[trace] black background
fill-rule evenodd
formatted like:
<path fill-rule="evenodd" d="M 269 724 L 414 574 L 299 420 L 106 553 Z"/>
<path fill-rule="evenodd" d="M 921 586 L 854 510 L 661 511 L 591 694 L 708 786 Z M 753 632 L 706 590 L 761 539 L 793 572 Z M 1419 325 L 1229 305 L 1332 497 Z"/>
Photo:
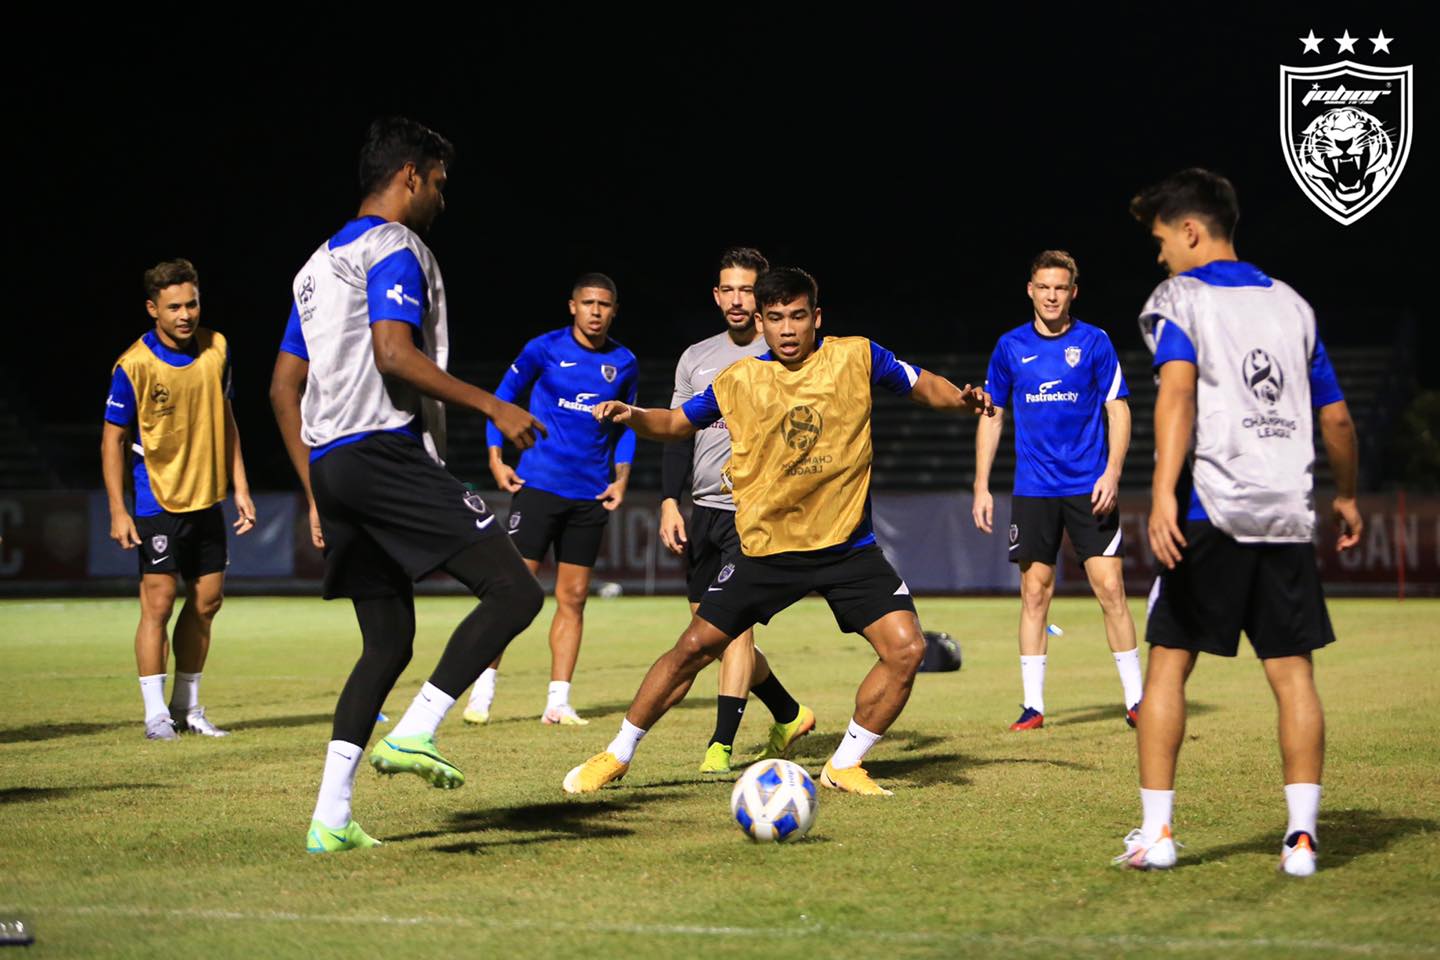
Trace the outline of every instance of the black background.
<path fill-rule="evenodd" d="M 1231 176 L 1241 196 L 1240 255 L 1292 284 L 1316 306 L 1327 343 L 1390 345 L 1406 322 L 1419 327 L 1418 373 L 1433 385 L 1432 274 L 1436 272 L 1427 115 L 1430 38 L 1413 7 L 1246 7 L 1149 7 L 1097 15 L 1081 8 L 1021 10 L 1002 21 L 900 6 L 881 14 L 788 8 L 783 12 L 679 6 L 647 14 L 544 9 L 502 13 L 417 6 L 300 20 L 236 8 L 105 26 L 87 22 L 84 39 L 38 30 L 11 76 L 10 180 L 19 215 L 12 241 L 12 326 L 3 374 L 52 420 L 100 418 L 112 360 L 148 326 L 140 274 L 159 259 L 187 256 L 201 271 L 205 322 L 230 336 L 237 375 L 237 407 L 256 488 L 293 485 L 265 400 L 269 371 L 288 311 L 293 272 L 356 209 L 355 154 L 370 118 L 404 112 L 444 132 L 458 147 L 443 215 L 428 239 L 445 271 L 456 360 L 513 355 L 531 335 L 565 324 L 569 282 L 582 270 L 604 270 L 618 281 L 623 309 L 612 333 L 641 356 L 673 359 L 685 345 L 720 328 L 710 296 L 717 253 L 743 242 L 818 276 L 828 331 L 868 335 L 901 353 L 988 352 L 998 334 L 1028 317 L 1024 289 L 1029 258 L 1046 246 L 1070 249 L 1082 268 L 1076 315 L 1106 327 L 1122 351 L 1140 346 L 1133 316 L 1161 274 L 1148 236 L 1126 213 L 1136 189 L 1184 166 L 1203 165 Z M 1304 197 L 1283 162 L 1278 127 L 1278 66 L 1333 62 L 1342 30 L 1358 38 L 1356 60 L 1377 65 L 1417 64 L 1415 126 L 1409 166 L 1386 200 L 1354 226 L 1339 226 Z M 1390 54 L 1369 54 L 1377 29 L 1394 38 Z M 1325 38 L 1321 55 L 1300 53 L 1309 30 Z"/>

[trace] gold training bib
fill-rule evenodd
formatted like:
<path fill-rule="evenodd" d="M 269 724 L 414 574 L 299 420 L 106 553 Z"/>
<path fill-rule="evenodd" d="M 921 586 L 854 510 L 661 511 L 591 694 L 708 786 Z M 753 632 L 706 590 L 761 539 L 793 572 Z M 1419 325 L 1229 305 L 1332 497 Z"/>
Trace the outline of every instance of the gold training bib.
<path fill-rule="evenodd" d="M 798 370 L 790 371 L 777 361 L 746 357 L 727 368 L 713 382 L 715 397 L 730 432 L 732 452 L 727 471 L 736 504 L 736 523 L 744 555 L 758 558 L 785 552 L 815 550 L 843 543 L 863 520 L 871 470 L 871 344 L 866 338 L 828 336 Z"/>
<path fill-rule="evenodd" d="M 143 450 L 152 491 L 159 506 L 167 512 L 187 512 L 205 509 L 222 500 L 228 488 L 228 465 L 225 454 L 225 404 L 223 380 L 227 353 L 226 339 L 220 333 L 202 328 L 194 333 L 198 353 L 190 364 L 176 368 L 157 357 L 141 338 L 118 359 L 116 367 L 123 368 L 133 388 L 137 407 L 138 437 L 132 438 Z"/>

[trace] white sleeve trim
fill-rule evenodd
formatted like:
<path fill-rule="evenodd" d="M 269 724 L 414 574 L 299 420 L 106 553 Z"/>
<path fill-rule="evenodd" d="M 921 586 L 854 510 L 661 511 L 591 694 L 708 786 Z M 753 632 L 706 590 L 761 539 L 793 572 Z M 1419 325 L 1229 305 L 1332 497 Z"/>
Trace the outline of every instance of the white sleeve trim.
<path fill-rule="evenodd" d="M 1116 399 L 1122 382 L 1122 372 L 1120 364 L 1117 360 L 1114 376 L 1110 387 L 1106 397 L 1106 403 Z"/>
<path fill-rule="evenodd" d="M 897 359 L 897 363 L 902 367 L 908 379 L 910 387 L 913 388 L 918 380 L 918 374 L 911 365 L 903 361 Z"/>

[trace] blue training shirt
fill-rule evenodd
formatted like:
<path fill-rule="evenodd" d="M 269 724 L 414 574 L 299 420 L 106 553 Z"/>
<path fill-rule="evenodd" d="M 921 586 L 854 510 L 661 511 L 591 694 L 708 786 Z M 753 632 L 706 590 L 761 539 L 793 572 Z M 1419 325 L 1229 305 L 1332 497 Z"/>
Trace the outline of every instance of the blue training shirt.
<path fill-rule="evenodd" d="M 1013 492 L 1016 496 L 1057 497 L 1090 494 L 1106 467 L 1108 456 L 1104 404 L 1128 396 L 1128 388 L 1109 337 L 1103 330 L 1074 318 L 1066 332 L 1054 336 L 1038 332 L 1033 320 L 1002 335 L 990 359 L 986 385 L 995 405 L 1010 410 L 1014 424 L 1017 465 Z"/>
<path fill-rule="evenodd" d="M 1214 286 L 1271 286 L 1273 282 L 1267 275 L 1249 263 L 1238 261 L 1214 261 L 1181 274 Z M 1308 372 L 1312 408 L 1317 409 L 1345 399 L 1322 341 L 1317 336 Z M 1153 367 L 1157 372 L 1163 364 L 1172 361 L 1183 361 L 1198 365 L 1197 355 L 1193 342 L 1177 324 L 1161 322 L 1157 334 Z M 1192 520 L 1209 520 L 1208 516 L 1193 487 L 1186 518 Z"/>
<path fill-rule="evenodd" d="M 104 420 L 131 431 L 134 457 L 133 473 L 135 496 L 134 517 L 156 516 L 164 512 L 156 500 L 150 484 L 142 446 L 136 436 L 138 411 L 133 386 L 123 368 L 117 366 L 114 371 L 105 409 Z M 190 353 L 171 349 L 160 341 L 155 331 L 151 330 L 142 339 L 158 359 L 173 367 L 186 367 L 196 358 Z M 228 355 L 222 380 L 224 395 L 227 400 L 232 399 L 232 378 Z"/>
<path fill-rule="evenodd" d="M 898 360 L 893 352 L 870 340 L 871 360 L 871 385 L 883 387 L 897 396 L 908 397 L 923 370 L 919 366 Z M 698 429 L 704 429 L 723 417 L 712 384 L 702 393 L 687 400 L 681 408 L 688 420 Z M 844 543 L 812 552 L 817 554 L 846 551 L 875 544 L 870 496 L 868 490 L 862 520 Z M 762 361 L 777 362 L 773 352 L 768 351 L 755 358 Z M 824 346 L 824 337 L 817 337 L 816 352 Z"/>
<path fill-rule="evenodd" d="M 528 486 L 570 499 L 594 499 L 611 483 L 611 453 L 616 464 L 633 462 L 636 435 L 630 429 L 596 421 L 592 413 L 594 405 L 609 399 L 635 403 L 638 392 L 638 361 L 632 352 L 611 338 L 598 350 L 580 344 L 569 326 L 532 338 L 510 366 L 495 393 L 498 398 L 514 403 L 529 390 L 529 411 L 546 426 L 547 435 L 539 437 L 535 445 L 522 453 L 516 472 Z M 492 422 L 486 425 L 487 446 L 502 446 L 505 438 Z"/>

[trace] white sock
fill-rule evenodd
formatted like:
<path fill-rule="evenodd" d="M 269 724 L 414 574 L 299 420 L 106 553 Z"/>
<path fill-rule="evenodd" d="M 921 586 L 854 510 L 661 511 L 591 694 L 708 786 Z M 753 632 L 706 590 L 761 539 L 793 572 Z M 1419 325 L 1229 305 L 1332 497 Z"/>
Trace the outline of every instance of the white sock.
<path fill-rule="evenodd" d="M 1306 783 L 1285 784 L 1284 790 L 1288 809 L 1287 839 L 1295 831 L 1306 831 L 1318 842 L 1317 825 L 1322 788 L 1320 784 Z"/>
<path fill-rule="evenodd" d="M 1122 683 L 1124 700 L 1124 706 L 1128 709 L 1139 703 L 1143 694 L 1143 682 L 1138 647 L 1132 650 L 1112 653 Z"/>
<path fill-rule="evenodd" d="M 147 722 L 154 717 L 161 715 L 169 716 L 169 710 L 166 704 L 164 690 L 166 674 L 162 674 L 138 677 L 145 709 L 145 718 Z"/>
<path fill-rule="evenodd" d="M 1152 790 L 1141 788 L 1140 792 L 1143 812 L 1142 835 L 1147 843 L 1153 842 L 1159 838 L 1162 828 L 1171 825 L 1173 812 L 1174 790 Z"/>
<path fill-rule="evenodd" d="M 607 748 L 620 762 L 628 764 L 632 760 L 637 746 L 641 739 L 646 735 L 647 731 L 638 727 L 623 719 L 620 731 Z"/>
<path fill-rule="evenodd" d="M 1043 714 L 1045 710 L 1044 701 L 1044 678 L 1047 659 L 1046 655 L 1030 656 L 1021 655 L 1020 659 L 1024 699 L 1023 706 L 1031 708 Z"/>
<path fill-rule="evenodd" d="M 328 745 L 322 781 L 312 818 L 333 829 L 343 829 L 351 820 L 351 800 L 354 780 L 363 751 L 362 747 L 341 740 L 332 740 Z"/>
<path fill-rule="evenodd" d="M 392 730 L 391 736 L 402 737 L 418 734 L 434 734 L 456 700 L 427 681 L 423 686 L 404 715 Z"/>
<path fill-rule="evenodd" d="M 199 682 L 202 676 L 200 672 L 188 673 L 177 670 L 175 674 L 175 682 L 171 694 L 170 703 L 173 712 L 185 714 L 199 706 L 198 693 Z"/>
<path fill-rule="evenodd" d="M 557 681 L 553 680 L 549 683 L 547 701 L 547 709 L 564 707 L 569 705 L 569 695 L 571 683 L 566 681 Z"/>
<path fill-rule="evenodd" d="M 849 724 L 846 735 L 841 741 L 830 761 L 831 766 L 836 769 L 843 769 L 859 765 L 871 748 L 882 738 L 882 734 L 874 733 L 862 727 L 852 719 Z"/>
<path fill-rule="evenodd" d="M 488 712 L 494 700 L 498 671 L 493 668 L 486 668 L 473 686 L 468 706 Z"/>

